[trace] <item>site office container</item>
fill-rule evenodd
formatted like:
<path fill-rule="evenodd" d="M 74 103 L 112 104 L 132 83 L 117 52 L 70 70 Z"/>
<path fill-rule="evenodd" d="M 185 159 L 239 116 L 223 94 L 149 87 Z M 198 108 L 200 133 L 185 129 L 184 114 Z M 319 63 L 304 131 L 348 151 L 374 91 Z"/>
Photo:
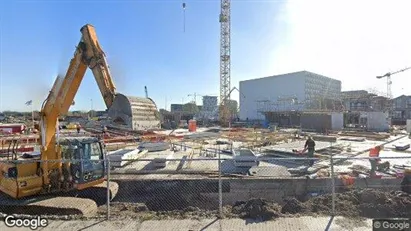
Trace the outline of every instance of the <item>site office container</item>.
<path fill-rule="evenodd" d="M 0 124 L 0 132 L 3 133 L 21 133 L 24 129 L 25 131 L 26 126 L 23 124 Z"/>

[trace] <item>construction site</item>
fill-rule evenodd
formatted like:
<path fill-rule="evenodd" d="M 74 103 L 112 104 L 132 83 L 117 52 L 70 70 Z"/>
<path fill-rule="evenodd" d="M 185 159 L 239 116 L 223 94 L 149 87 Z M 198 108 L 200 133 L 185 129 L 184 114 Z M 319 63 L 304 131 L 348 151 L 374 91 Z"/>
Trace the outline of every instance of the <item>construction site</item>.
<path fill-rule="evenodd" d="M 11 214 L 22 217 L 40 216 L 55 220 L 86 220 L 95 218 L 149 220 L 231 218 L 260 220 L 265 221 L 283 217 L 316 216 L 336 215 L 354 219 L 371 218 L 411 218 L 411 118 L 407 106 L 400 105 L 406 95 L 394 99 L 391 92 L 391 76 L 411 69 L 407 68 L 375 77 L 387 81 L 387 93 L 378 95 L 365 90 L 341 91 L 342 81 L 304 70 L 296 72 L 241 81 L 238 88 L 232 86 L 230 72 L 230 0 L 221 0 L 220 79 L 219 96 L 204 95 L 202 107 L 196 104 L 197 92 L 192 102 L 185 104 L 171 104 L 170 111 L 158 108 L 157 102 L 150 98 L 145 87 L 146 97 L 126 95 L 118 92 L 110 71 L 103 49 L 105 38 L 98 38 L 94 25 L 88 24 L 80 28 L 80 39 L 64 76 L 58 76 L 41 108 L 26 113 L 5 111 L 0 114 L 0 212 L 3 218 Z M 88 68 L 94 76 L 106 108 L 101 111 L 74 112 L 69 110 Z M 239 102 L 231 98 L 232 91 L 239 91 Z"/>

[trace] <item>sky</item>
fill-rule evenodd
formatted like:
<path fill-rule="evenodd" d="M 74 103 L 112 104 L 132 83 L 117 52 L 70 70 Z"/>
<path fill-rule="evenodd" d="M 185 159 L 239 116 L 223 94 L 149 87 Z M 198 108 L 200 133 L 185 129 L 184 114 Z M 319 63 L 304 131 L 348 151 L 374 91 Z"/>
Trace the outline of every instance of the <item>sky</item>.
<path fill-rule="evenodd" d="M 169 109 L 171 103 L 185 103 L 195 99 L 192 95 L 197 94 L 197 103 L 201 105 L 201 95 L 219 95 L 219 43 L 220 25 L 218 20 L 220 9 L 220 0 L 186 0 L 185 21 L 181 0 L 88 1 L 84 0 L 60 1 L 45 0 L 38 1 L 1 0 L 0 5 L 0 110 L 18 110 L 22 111 L 39 110 L 57 75 L 65 73 L 81 35 L 79 29 L 88 22 L 95 27 L 99 41 L 105 53 L 118 92 L 127 95 L 145 97 L 144 86 L 147 86 L 149 97 L 153 98 L 159 108 Z M 406 24 L 411 21 L 411 1 L 403 0 L 384 1 L 380 0 L 345 1 L 333 0 L 292 0 L 286 1 L 232 0 L 231 15 L 231 85 L 238 87 L 239 81 L 304 70 L 341 80 L 343 90 L 370 90 L 376 93 L 386 94 L 386 81 L 374 77 L 411 66 L 411 26 Z M 76 103 L 70 110 L 105 110 L 105 105 L 92 74 L 89 69 L 75 98 Z M 411 89 L 406 87 L 411 74 L 411 70 L 392 76 L 392 90 L 394 97 L 404 94 L 411 94 Z M 23 103 L 33 99 L 33 107 L 28 107 Z M 232 99 L 238 100 L 239 92 L 233 92 Z"/>

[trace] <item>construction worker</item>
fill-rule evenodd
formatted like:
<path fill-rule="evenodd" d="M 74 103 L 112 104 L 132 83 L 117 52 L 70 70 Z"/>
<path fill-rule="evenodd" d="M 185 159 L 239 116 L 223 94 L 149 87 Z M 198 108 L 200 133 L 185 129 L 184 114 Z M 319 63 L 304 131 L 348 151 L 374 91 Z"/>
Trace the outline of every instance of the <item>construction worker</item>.
<path fill-rule="evenodd" d="M 308 158 L 312 158 L 314 157 L 315 147 L 315 142 L 312 138 L 311 136 L 308 136 L 306 143 L 305 141 L 304 151 L 307 150 L 308 150 L 307 156 Z M 312 159 L 309 160 L 309 165 L 310 167 L 313 166 L 314 162 L 314 160 Z"/>
<path fill-rule="evenodd" d="M 81 128 L 80 124 L 77 124 L 76 128 L 77 130 L 78 135 L 79 134 L 81 130 Z"/>
<path fill-rule="evenodd" d="M 371 177 L 375 177 L 376 175 L 376 171 L 379 170 L 388 170 L 389 168 L 389 162 L 385 162 L 381 163 L 381 159 L 379 157 L 381 149 L 382 151 L 382 146 L 379 145 L 371 149 L 370 148 L 369 157 L 376 158 L 374 159 L 369 159 L 371 166 L 370 175 Z"/>
<path fill-rule="evenodd" d="M 410 194 L 411 192 L 411 169 L 407 168 L 404 171 L 404 176 L 401 182 L 401 191 L 405 192 Z"/>

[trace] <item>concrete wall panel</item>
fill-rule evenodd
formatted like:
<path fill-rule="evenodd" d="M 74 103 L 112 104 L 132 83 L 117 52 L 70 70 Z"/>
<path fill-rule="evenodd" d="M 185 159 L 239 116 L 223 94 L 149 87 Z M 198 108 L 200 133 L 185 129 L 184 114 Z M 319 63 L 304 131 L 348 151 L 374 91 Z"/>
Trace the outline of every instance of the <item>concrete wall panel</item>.
<path fill-rule="evenodd" d="M 331 116 L 330 114 L 310 113 L 306 113 L 308 114 L 303 114 L 301 117 L 301 127 L 304 129 L 308 129 L 313 130 L 319 132 L 324 132 L 327 130 L 331 130 Z"/>
<path fill-rule="evenodd" d="M 332 113 L 331 116 L 331 126 L 332 130 L 342 130 L 344 127 L 344 122 L 343 113 Z"/>
<path fill-rule="evenodd" d="M 371 131 L 383 132 L 389 130 L 389 125 L 388 114 L 383 112 L 368 112 L 366 113 L 367 119 L 367 129 Z"/>

